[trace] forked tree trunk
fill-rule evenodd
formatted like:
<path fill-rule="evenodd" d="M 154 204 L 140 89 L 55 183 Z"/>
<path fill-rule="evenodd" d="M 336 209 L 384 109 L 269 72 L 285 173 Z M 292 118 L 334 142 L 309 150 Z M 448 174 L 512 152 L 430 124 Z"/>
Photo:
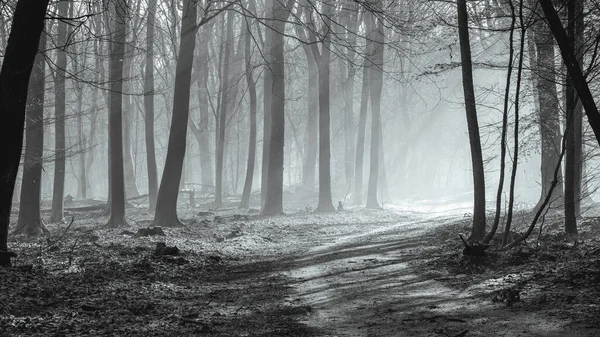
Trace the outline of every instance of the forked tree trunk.
<path fill-rule="evenodd" d="M 19 0 L 14 11 L 11 29 L 0 73 L 0 97 L 4 97 L 0 102 L 0 141 L 4 146 L 0 147 L 0 178 L 0 266 L 4 267 L 12 265 L 10 258 L 16 254 L 8 251 L 7 243 L 12 200 L 22 149 L 27 93 L 30 76 L 38 48 L 39 38 L 44 26 L 44 20 L 49 0 Z"/>
<path fill-rule="evenodd" d="M 60 222 L 64 218 L 63 209 L 63 202 L 65 183 L 65 120 L 66 101 L 65 82 L 65 75 L 67 63 L 66 48 L 68 34 L 66 22 L 59 22 L 57 30 L 57 52 L 55 82 L 55 157 L 53 191 L 52 206 L 50 222 Z M 71 1 L 67 0 L 62 0 L 57 3 L 58 13 L 59 17 L 67 17 Z"/>
<path fill-rule="evenodd" d="M 127 33 L 126 21 L 127 11 L 127 0 L 119 0 L 114 3 L 114 14 L 115 26 L 112 34 L 111 50 L 109 62 L 110 73 L 109 77 L 110 81 L 109 128 L 109 179 L 110 183 L 109 188 L 110 217 L 106 226 L 108 228 L 117 228 L 125 225 L 125 194 L 123 160 L 123 131 L 122 127 L 123 101 L 123 61 L 125 54 L 125 50 L 124 46 Z"/>
<path fill-rule="evenodd" d="M 17 227 L 14 233 L 18 234 L 37 235 L 41 234 L 43 227 L 40 214 L 40 199 L 42 172 L 43 150 L 43 143 L 44 132 L 43 128 L 45 91 L 45 60 L 42 53 L 38 52 L 33 67 L 29 87 L 28 105 L 26 123 L 26 138 L 23 171 L 23 180 L 21 186 L 21 194 Z M 43 32 L 40 37 L 39 45 L 41 50 L 45 50 L 46 46 L 46 36 Z"/>
<path fill-rule="evenodd" d="M 323 39 L 321 44 L 322 46 L 320 53 L 316 44 L 312 44 L 313 52 L 318 63 L 319 75 L 319 199 L 316 212 L 331 212 L 335 211 L 332 201 L 331 182 L 331 157 L 330 124 L 330 67 L 331 53 L 330 49 L 331 41 L 330 35 L 331 19 L 333 12 L 332 6 L 328 4 L 323 4 L 323 18 L 324 22 L 322 35 Z"/>
<path fill-rule="evenodd" d="M 186 135 L 189 113 L 190 86 L 195 44 L 197 8 L 194 0 L 183 0 L 183 14 L 181 24 L 181 34 L 178 59 L 176 67 L 175 86 L 173 101 L 173 109 L 166 160 L 157 199 L 154 225 L 170 227 L 182 225 L 177 216 L 177 204 L 179 188 L 179 182 L 181 178 L 186 148 Z"/>
<path fill-rule="evenodd" d="M 474 205 L 472 229 L 470 239 L 475 240 L 479 240 L 483 239 L 485 232 L 486 219 L 485 208 L 485 185 L 483 161 L 477 116 L 476 105 L 473 81 L 471 56 L 468 26 L 468 18 L 466 0 L 457 0 L 459 40 L 461 53 L 462 73 L 462 78 L 465 101 L 466 117 L 467 121 L 472 163 L 474 187 Z"/>

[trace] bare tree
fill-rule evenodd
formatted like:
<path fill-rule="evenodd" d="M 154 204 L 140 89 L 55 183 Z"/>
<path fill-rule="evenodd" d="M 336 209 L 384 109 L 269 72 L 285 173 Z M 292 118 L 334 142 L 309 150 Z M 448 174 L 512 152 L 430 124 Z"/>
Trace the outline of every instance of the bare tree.
<path fill-rule="evenodd" d="M 483 239 L 485 232 L 486 219 L 485 208 L 485 183 L 482 152 L 476 108 L 476 104 L 474 92 L 471 55 L 468 25 L 468 14 L 466 4 L 466 0 L 457 0 L 458 21 L 459 39 L 461 54 L 462 77 L 465 100 L 465 105 L 471 154 L 474 186 L 474 205 L 472 229 L 470 238 L 474 240 L 479 240 Z"/>
<path fill-rule="evenodd" d="M 10 217 L 12 206 L 12 198 L 20 160 L 21 159 L 27 95 L 28 86 L 33 65 L 38 50 L 39 38 L 44 26 L 44 20 L 49 0 L 19 0 L 15 9 L 10 32 L 0 74 L 0 98 L 0 114 L 2 121 L 0 125 L 0 137 L 4 146 L 0 147 L 0 155 L 3 159 L 0 163 L 0 266 L 11 266 L 10 258 L 16 255 L 12 252 L 9 252 L 7 243 Z"/>

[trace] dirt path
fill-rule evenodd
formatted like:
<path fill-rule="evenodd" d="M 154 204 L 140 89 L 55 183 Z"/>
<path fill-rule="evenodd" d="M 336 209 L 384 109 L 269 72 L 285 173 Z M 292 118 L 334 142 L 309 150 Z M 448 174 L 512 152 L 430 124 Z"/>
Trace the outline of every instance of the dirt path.
<path fill-rule="evenodd" d="M 427 277 L 420 266 L 421 253 L 431 245 L 426 231 L 432 224 L 439 225 L 450 220 L 446 218 L 415 216 L 394 224 L 374 224 L 369 230 L 356 234 L 323 238 L 321 242 L 294 260 L 285 275 L 292 279 L 292 285 L 296 293 L 290 300 L 292 304 L 309 306 L 311 310 L 304 323 L 323 332 L 322 336 L 459 336 L 461 332 L 467 331 L 463 336 L 599 336 L 600 330 L 594 328 L 577 326 L 570 322 L 529 311 L 515 310 L 503 304 L 498 304 L 481 296 L 485 289 L 460 291 L 452 289 L 439 282 Z M 350 224 L 348 230 L 353 230 Z"/>

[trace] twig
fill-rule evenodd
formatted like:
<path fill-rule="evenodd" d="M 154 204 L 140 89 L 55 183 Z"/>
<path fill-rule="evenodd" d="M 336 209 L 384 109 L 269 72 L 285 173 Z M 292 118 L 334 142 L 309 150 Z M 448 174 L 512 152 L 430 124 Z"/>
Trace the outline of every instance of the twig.
<path fill-rule="evenodd" d="M 45 250 L 47 250 L 52 247 L 56 245 L 56 244 L 62 240 L 73 224 L 74 222 L 74 216 L 72 216 L 72 219 L 70 223 L 65 230 L 61 236 L 54 242 L 45 248 Z"/>

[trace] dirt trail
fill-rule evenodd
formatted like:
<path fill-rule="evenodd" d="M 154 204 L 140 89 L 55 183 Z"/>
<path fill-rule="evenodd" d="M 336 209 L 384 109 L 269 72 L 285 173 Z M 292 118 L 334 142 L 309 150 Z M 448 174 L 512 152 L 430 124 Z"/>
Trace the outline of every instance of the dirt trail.
<path fill-rule="evenodd" d="M 323 332 L 322 336 L 457 336 L 468 330 L 463 336 L 598 336 L 599 330 L 573 326 L 570 322 L 529 311 L 513 310 L 504 304 L 497 304 L 481 296 L 485 290 L 469 291 L 457 291 L 427 277 L 417 262 L 422 258 L 420 253 L 431 246 L 427 231 L 433 225 L 441 225 L 450 218 L 413 216 L 394 224 L 373 224 L 368 231 L 361 227 L 357 235 L 350 224 L 346 235 L 324 238 L 307 252 L 294 260 L 285 275 L 293 280 L 292 285 L 297 292 L 289 301 L 294 304 L 310 306 L 311 311 L 304 323 Z"/>

